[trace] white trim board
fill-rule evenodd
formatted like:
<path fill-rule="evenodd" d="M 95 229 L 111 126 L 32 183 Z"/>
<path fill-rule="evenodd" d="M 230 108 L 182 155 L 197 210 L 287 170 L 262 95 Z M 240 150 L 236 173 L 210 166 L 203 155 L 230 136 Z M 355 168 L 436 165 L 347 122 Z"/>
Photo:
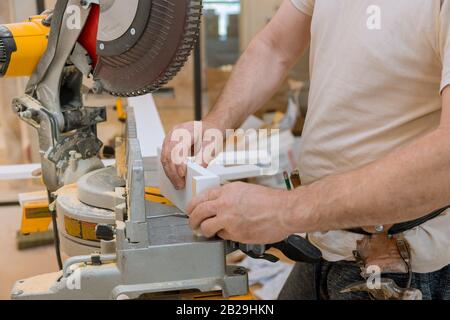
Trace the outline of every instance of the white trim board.
<path fill-rule="evenodd" d="M 41 164 L 27 164 L 25 165 L 18 165 L 4 166 L 0 166 L 0 181 L 26 180 L 31 179 L 35 179 L 38 177 L 33 176 L 33 172 L 41 169 Z M 103 162 L 106 167 L 111 166 L 115 164 L 115 160 L 104 160 Z"/>
<path fill-rule="evenodd" d="M 268 175 L 273 175 L 265 169 L 256 165 L 243 165 L 226 167 L 217 163 L 212 165 L 206 169 L 191 160 L 187 164 L 186 188 L 182 190 L 176 190 L 166 175 L 162 165 L 159 161 L 159 186 L 161 193 L 175 205 L 179 209 L 185 212 L 190 201 L 196 196 L 208 190 L 219 187 L 229 181 Z"/>
<path fill-rule="evenodd" d="M 173 203 L 176 207 L 185 212 L 190 201 L 196 196 L 206 191 L 221 186 L 221 178 L 197 164 L 193 162 L 188 162 L 187 168 L 186 187 L 182 190 L 176 190 L 165 173 L 161 163 L 159 165 L 159 186 L 162 195 L 163 195 Z"/>
<path fill-rule="evenodd" d="M 154 100 L 152 94 L 128 98 L 128 105 L 133 108 L 135 116 L 137 131 L 137 137 L 140 143 L 141 151 L 145 168 L 150 170 L 152 166 L 156 169 L 155 164 L 159 157 L 158 150 L 162 147 L 165 137 L 165 132 Z"/>

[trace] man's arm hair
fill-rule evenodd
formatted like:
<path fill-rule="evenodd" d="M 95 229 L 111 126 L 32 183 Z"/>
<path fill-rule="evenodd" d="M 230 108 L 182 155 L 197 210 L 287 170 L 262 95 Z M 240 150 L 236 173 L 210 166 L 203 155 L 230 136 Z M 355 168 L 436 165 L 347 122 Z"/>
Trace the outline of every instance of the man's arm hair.
<path fill-rule="evenodd" d="M 290 217 L 286 217 L 289 223 L 295 223 L 294 229 L 298 232 L 308 232 L 338 230 L 354 227 L 381 225 L 387 225 L 414 220 L 443 207 L 450 205 L 450 85 L 444 89 L 442 98 L 443 104 L 441 124 L 437 129 L 408 146 L 404 147 L 393 152 L 384 158 L 358 170 L 343 174 L 328 177 L 311 185 L 292 193 L 290 207 Z M 298 211 L 294 208 L 303 208 Z M 307 202 L 308 208 L 304 207 Z"/>
<path fill-rule="evenodd" d="M 223 130 L 236 128 L 244 122 L 248 116 L 255 112 L 260 108 L 274 95 L 281 85 L 287 74 L 308 46 L 310 41 L 310 35 L 311 17 L 294 7 L 290 0 L 285 0 L 273 19 L 252 41 L 236 65 L 229 80 L 211 113 L 204 120 L 211 123 Z"/>

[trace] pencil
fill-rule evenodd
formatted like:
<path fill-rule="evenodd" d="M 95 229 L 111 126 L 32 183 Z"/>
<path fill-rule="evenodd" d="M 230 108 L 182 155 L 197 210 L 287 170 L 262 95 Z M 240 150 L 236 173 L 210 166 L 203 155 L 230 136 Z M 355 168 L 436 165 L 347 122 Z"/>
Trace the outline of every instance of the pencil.
<path fill-rule="evenodd" d="M 288 191 L 292 190 L 292 188 L 288 173 L 285 171 L 283 174 L 286 185 Z"/>

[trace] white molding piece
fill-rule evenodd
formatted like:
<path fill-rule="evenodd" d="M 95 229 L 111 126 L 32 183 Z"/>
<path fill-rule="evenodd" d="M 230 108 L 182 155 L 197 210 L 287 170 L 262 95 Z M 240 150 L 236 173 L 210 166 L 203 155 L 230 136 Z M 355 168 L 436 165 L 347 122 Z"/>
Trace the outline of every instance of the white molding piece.
<path fill-rule="evenodd" d="M 135 116 L 137 131 L 137 136 L 140 143 L 141 151 L 145 168 L 148 170 L 157 168 L 156 163 L 159 159 L 159 155 L 158 151 L 163 144 L 165 137 L 165 132 L 154 100 L 152 94 L 128 98 L 128 105 L 133 108 Z"/>
<path fill-rule="evenodd" d="M 37 178 L 33 176 L 33 172 L 41 169 L 41 164 L 30 164 L 26 165 L 18 165 L 4 166 L 0 166 L 0 181 L 23 180 L 33 179 Z"/>
<path fill-rule="evenodd" d="M 190 201 L 196 196 L 208 190 L 219 187 L 224 184 L 230 181 L 255 177 L 275 175 L 277 171 L 270 170 L 263 166 L 253 165 L 246 165 L 226 166 L 222 165 L 220 159 L 214 162 L 206 169 L 194 162 L 191 158 L 187 165 L 186 187 L 182 190 L 176 190 L 166 175 L 162 165 L 159 161 L 159 187 L 162 194 L 173 203 L 176 207 L 185 212 Z"/>
<path fill-rule="evenodd" d="M 173 203 L 176 207 L 185 212 L 190 201 L 195 197 L 208 190 L 221 186 L 221 178 L 208 170 L 193 162 L 188 162 L 187 168 L 186 187 L 182 190 L 176 190 L 166 175 L 161 163 L 159 166 L 159 186 L 162 195 L 163 195 Z"/>
<path fill-rule="evenodd" d="M 220 177 L 221 183 L 223 184 L 229 181 L 246 179 L 248 178 L 257 177 L 263 175 L 264 171 L 262 168 L 256 165 L 247 165 L 233 166 L 229 167 L 221 165 L 215 164 L 211 164 L 213 165 L 208 166 L 208 171 Z"/>
<path fill-rule="evenodd" d="M 221 178 L 221 182 L 224 183 L 228 181 L 239 180 L 263 176 L 271 176 L 278 173 L 278 168 L 273 168 L 272 166 L 273 160 L 267 151 L 263 150 L 255 150 L 253 151 L 230 151 L 221 153 L 209 164 L 208 169 L 211 172 L 217 175 Z"/>
<path fill-rule="evenodd" d="M 41 169 L 41 164 L 27 164 L 25 165 L 18 165 L 4 166 L 0 166 L 0 181 L 8 181 L 21 180 L 36 179 L 41 177 L 33 176 L 33 173 Z M 103 162 L 106 167 L 111 166 L 115 164 L 115 160 L 104 160 Z"/>

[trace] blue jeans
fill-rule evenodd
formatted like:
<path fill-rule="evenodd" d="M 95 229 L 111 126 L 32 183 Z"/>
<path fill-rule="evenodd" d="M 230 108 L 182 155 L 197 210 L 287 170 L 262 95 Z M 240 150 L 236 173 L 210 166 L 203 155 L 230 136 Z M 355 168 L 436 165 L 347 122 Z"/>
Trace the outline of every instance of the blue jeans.
<path fill-rule="evenodd" d="M 279 297 L 280 300 L 369 300 L 369 294 L 362 292 L 344 294 L 340 293 L 343 289 L 350 285 L 365 280 L 360 276 L 361 271 L 355 262 L 349 262 L 345 261 L 333 263 L 324 261 L 322 264 L 314 265 L 301 263 L 297 263 L 287 281 Z M 421 274 L 413 274 L 412 287 L 422 291 L 424 300 L 450 300 L 450 265 L 434 273 Z M 385 274 L 384 277 L 393 279 L 400 287 L 407 287 L 408 278 L 408 274 Z"/>

